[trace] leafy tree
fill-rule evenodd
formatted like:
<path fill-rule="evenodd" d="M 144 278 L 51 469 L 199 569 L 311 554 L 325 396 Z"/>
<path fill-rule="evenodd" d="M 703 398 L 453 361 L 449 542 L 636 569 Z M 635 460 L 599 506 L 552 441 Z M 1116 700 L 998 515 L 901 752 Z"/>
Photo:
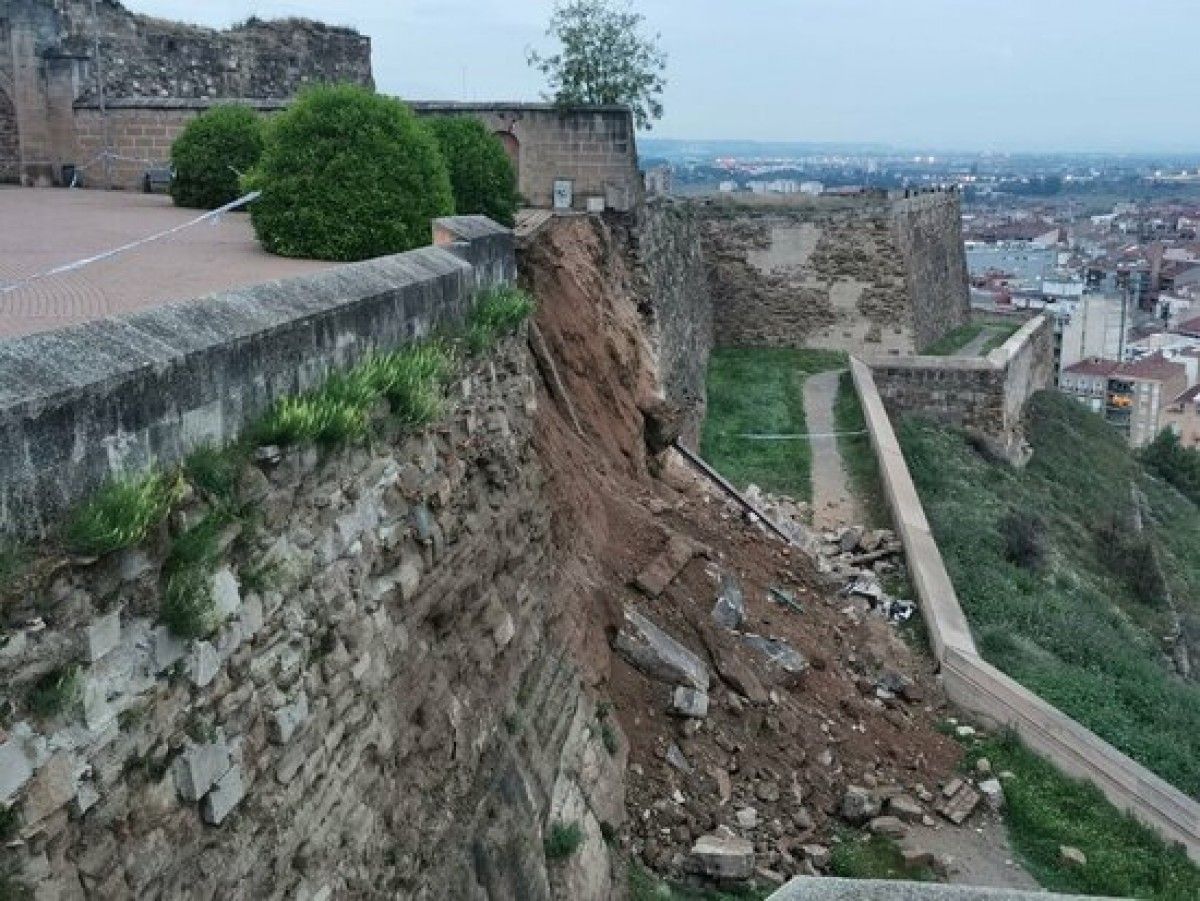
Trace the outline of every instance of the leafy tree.
<path fill-rule="evenodd" d="M 654 120 L 661 118 L 663 109 L 659 99 L 663 91 L 666 56 L 659 46 L 659 36 L 647 37 L 641 33 L 644 17 L 623 0 L 570 0 L 555 5 L 546 34 L 560 43 L 559 52 L 546 56 L 531 50 L 528 55 L 529 63 L 547 76 L 555 102 L 561 105 L 624 104 L 631 107 L 638 128 L 649 129 Z"/>
<path fill-rule="evenodd" d="M 461 214 L 483 214 L 502 224 L 512 226 L 519 203 L 516 173 L 502 144 L 478 119 L 464 116 L 437 116 L 426 122 L 438 142 L 449 170 L 456 211 Z"/>
<path fill-rule="evenodd" d="M 266 249 L 279 255 L 350 261 L 405 251 L 429 243 L 433 218 L 454 213 L 450 179 L 436 140 L 404 103 L 355 85 L 322 86 L 305 91 L 293 105 L 271 122 L 261 162 L 246 180 L 246 185 L 264 192 L 249 210 L 256 233 Z"/>
<path fill-rule="evenodd" d="M 255 112 L 248 107 L 236 105 L 221 105 L 210 109 L 188 123 L 172 145 L 171 160 L 174 171 L 170 192 L 177 206 L 213 209 L 230 202 L 240 196 L 239 178 L 259 161 L 263 147 L 263 123 Z"/>
<path fill-rule="evenodd" d="M 1200 453 L 1196 449 L 1184 447 L 1175 433 L 1169 429 L 1164 429 L 1142 452 L 1143 461 L 1158 475 L 1163 478 L 1194 502 L 1200 504 Z"/>

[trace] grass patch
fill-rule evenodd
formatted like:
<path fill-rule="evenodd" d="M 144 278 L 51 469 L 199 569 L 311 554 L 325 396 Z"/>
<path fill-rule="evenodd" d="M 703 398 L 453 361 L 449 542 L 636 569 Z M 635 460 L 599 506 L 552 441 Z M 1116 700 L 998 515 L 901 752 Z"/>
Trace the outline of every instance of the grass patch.
<path fill-rule="evenodd" d="M 743 438 L 744 434 L 805 434 L 806 430 L 802 383 L 809 374 L 843 367 L 847 360 L 843 353 L 785 348 L 715 349 L 710 359 L 707 377 L 707 413 L 701 439 L 701 456 L 740 489 L 754 483 L 766 491 L 811 501 L 811 449 L 807 440 L 766 441 Z"/>
<path fill-rule="evenodd" d="M 37 718 L 48 719 L 67 711 L 80 697 L 81 687 L 79 668 L 74 665 L 68 665 L 57 669 L 41 677 L 29 688 L 26 700 L 27 709 Z"/>
<path fill-rule="evenodd" d="M 921 354 L 928 356 L 949 356 L 955 354 L 981 334 L 984 328 L 984 324 L 972 322 L 958 327 L 945 334 L 926 348 Z"/>
<path fill-rule="evenodd" d="M 220 625 L 212 596 L 212 581 L 220 556 L 219 536 L 228 519 L 219 514 L 210 514 L 193 527 L 176 538 L 164 567 L 164 584 L 161 612 L 163 621 L 174 635 L 183 638 L 199 638 L 208 636 Z"/>
<path fill-rule="evenodd" d="M 519 327 L 535 310 L 535 302 L 527 293 L 513 286 L 498 286 L 483 290 L 476 299 L 467 321 L 466 338 L 467 346 L 474 355 L 491 348 L 500 338 L 515 333 Z"/>
<path fill-rule="evenodd" d="M 240 477 L 247 458 L 245 446 L 238 442 L 223 448 L 205 445 L 192 452 L 184 461 L 184 472 L 189 481 L 211 499 L 223 507 L 236 504 Z"/>
<path fill-rule="evenodd" d="M 443 398 L 442 388 L 454 369 L 454 355 L 443 342 L 429 342 L 404 348 L 392 353 L 373 356 L 362 365 L 361 370 L 371 387 L 386 399 L 394 415 L 407 425 L 423 425 L 435 419 L 441 412 Z"/>
<path fill-rule="evenodd" d="M 871 526 L 875 528 L 889 528 L 892 522 L 885 496 L 877 459 L 867 434 L 839 435 L 837 440 L 838 448 L 854 494 L 859 498 Z M 866 422 L 850 372 L 846 371 L 840 375 L 834 410 L 835 427 L 839 433 L 866 432 Z"/>
<path fill-rule="evenodd" d="M 584 841 L 585 837 L 581 826 L 576 822 L 569 823 L 557 823 L 552 826 L 548 834 L 544 839 L 544 850 L 547 860 L 554 861 L 564 860 L 575 854 Z"/>
<path fill-rule="evenodd" d="M 986 756 L 996 770 L 1011 770 L 1017 777 L 1004 782 L 1006 800 L 1005 817 L 1012 841 L 1033 876 L 1042 886 L 1053 891 L 1122 896 L 1169 901 L 1200 898 L 1200 873 L 1181 848 L 1166 846 L 1157 835 L 1110 805 L 1093 785 L 1069 779 L 1009 736 L 986 741 L 970 751 L 969 762 Z M 1083 867 L 1065 867 L 1059 860 L 1059 849 L 1063 844 L 1081 849 L 1088 859 Z"/>
<path fill-rule="evenodd" d="M 1134 562 L 1098 538 L 1103 523 L 1129 520 L 1130 484 L 1139 485 L 1149 501 L 1146 532 L 1185 623 L 1200 614 L 1200 509 L 1161 481 L 1148 477 L 1140 462 L 1104 420 L 1058 392 L 1041 392 L 1030 401 L 1027 430 L 1034 454 L 1022 472 L 975 453 L 963 433 L 910 419 L 901 425 L 900 442 L 958 595 L 985 658 L 1031 690 L 1191 796 L 1200 795 L 1200 685 L 1180 680 L 1164 661 L 1161 637 L 1171 633 L 1169 607 L 1144 601 L 1141 580 L 1126 572 Z M 1036 511 L 1040 519 L 1037 569 L 1014 559 L 1004 526 L 1016 511 Z"/>
<path fill-rule="evenodd" d="M 155 527 L 165 519 L 172 505 L 180 496 L 181 481 L 158 471 L 140 477 L 111 481 L 102 486 L 93 497 L 78 510 L 68 523 L 65 538 L 68 549 L 75 553 L 90 556 L 100 556 L 133 546 L 144 540 Z"/>
<path fill-rule="evenodd" d="M 947 333 L 927 347 L 922 353 L 927 356 L 950 356 L 957 353 L 986 331 L 988 336 L 980 351 L 979 356 L 985 356 L 1002 345 L 1023 326 L 1023 322 L 974 321 L 958 327 Z"/>
<path fill-rule="evenodd" d="M 844 833 L 842 842 L 833 846 L 830 861 L 831 875 L 845 878 L 928 882 L 935 881 L 932 873 L 927 868 L 906 866 L 899 848 L 893 840 L 877 835 L 862 836 L 852 833 Z"/>

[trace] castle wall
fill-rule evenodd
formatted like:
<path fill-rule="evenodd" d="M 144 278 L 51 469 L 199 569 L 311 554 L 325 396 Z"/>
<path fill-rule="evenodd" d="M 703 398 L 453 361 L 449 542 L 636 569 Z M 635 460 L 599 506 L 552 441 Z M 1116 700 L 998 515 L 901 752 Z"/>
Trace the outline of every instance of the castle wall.
<path fill-rule="evenodd" d="M 468 115 L 478 118 L 504 142 L 517 166 L 519 191 L 531 207 L 554 208 L 555 182 L 570 183 L 571 209 L 587 210 L 589 201 L 603 202 L 602 210 L 631 211 L 641 199 L 642 185 L 638 169 L 634 126 L 630 110 L 622 106 L 567 108 L 535 103 L 493 104 L 414 102 L 412 106 L 419 115 Z"/>
<path fill-rule="evenodd" d="M 933 193 L 896 201 L 880 195 L 845 197 L 718 201 L 700 205 L 718 343 L 728 346 L 785 346 L 835 349 L 859 355 L 911 355 L 968 319 L 969 297 L 957 194 Z"/>
<path fill-rule="evenodd" d="M 92 560 L 50 555 L 32 565 L 28 594 L 0 584 L 0 702 L 8 713 L 0 739 L 0 800 L 6 849 L 0 891 L 19 881 L 42 897 L 227 899 L 371 897 L 494 899 L 608 899 L 619 895 L 604 833 L 623 819 L 623 748 L 608 749 L 597 728 L 601 718 L 567 653 L 551 636 L 549 507 L 533 445 L 535 370 L 522 333 L 465 366 L 449 387 L 443 416 L 417 431 L 382 422 L 370 444 L 340 449 L 300 447 L 249 457 L 234 480 L 245 519 L 225 523 L 203 581 L 224 623 L 206 639 L 180 639 L 162 623 L 173 540 L 216 509 L 194 484 L 164 525 L 139 546 Z M 190 447 L 232 439 L 244 417 L 281 392 L 311 385 L 328 369 L 461 320 L 475 285 L 516 278 L 511 235 L 474 216 L 437 221 L 434 248 L 0 345 L 4 370 L 18 377 L 2 388 L 4 439 L 4 459 L 18 461 L 17 473 L 5 472 L 5 525 L 40 526 L 50 516 L 25 489 L 54 492 L 54 508 L 82 499 L 102 471 L 172 465 Z M 569 861 L 547 864 L 542 840 L 562 822 L 579 825 L 583 843 Z M 34 703 L 38 684 L 67 675 L 72 686 L 54 706 Z"/>

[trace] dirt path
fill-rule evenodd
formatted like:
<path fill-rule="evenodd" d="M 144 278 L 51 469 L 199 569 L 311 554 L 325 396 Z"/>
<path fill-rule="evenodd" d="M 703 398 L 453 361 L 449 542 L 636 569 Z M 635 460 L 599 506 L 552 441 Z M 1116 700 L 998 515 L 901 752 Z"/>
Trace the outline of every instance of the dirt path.
<path fill-rule="evenodd" d="M 863 512 L 850 490 L 848 480 L 839 451 L 835 433 L 834 405 L 838 388 L 840 371 L 832 371 L 809 375 L 804 384 L 804 403 L 808 434 L 815 436 L 810 439 L 812 458 L 811 466 L 813 525 L 819 529 L 829 529 L 863 522 Z"/>
<path fill-rule="evenodd" d="M 945 881 L 951 884 L 1027 890 L 1040 890 L 1040 886 L 1017 860 L 1001 818 L 993 814 L 987 813 L 975 817 L 968 825 L 955 828 L 942 823 L 935 827 L 913 826 L 901 844 L 933 853 L 949 864 L 949 875 Z"/>

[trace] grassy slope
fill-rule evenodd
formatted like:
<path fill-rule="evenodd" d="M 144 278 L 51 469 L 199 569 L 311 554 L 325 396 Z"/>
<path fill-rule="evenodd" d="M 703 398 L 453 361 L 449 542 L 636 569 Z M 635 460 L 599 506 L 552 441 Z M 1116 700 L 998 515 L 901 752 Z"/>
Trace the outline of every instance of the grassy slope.
<path fill-rule="evenodd" d="M 741 489 L 752 483 L 768 491 L 806 500 L 811 499 L 811 450 L 806 440 L 763 441 L 741 438 L 742 434 L 803 434 L 806 430 L 803 402 L 803 381 L 808 374 L 845 366 L 845 355 L 824 351 L 756 348 L 752 349 L 718 349 L 712 353 L 707 376 L 708 406 L 701 442 L 701 455 L 722 474 Z"/>
<path fill-rule="evenodd" d="M 1200 598 L 1200 511 L 1188 501 L 1147 476 L 1134 456 L 1101 419 L 1059 394 L 1045 391 L 1030 402 L 1030 437 L 1035 456 L 1023 473 L 984 459 L 956 432 L 910 420 L 901 428 L 901 443 L 961 601 L 985 658 L 1192 796 L 1200 794 L 1200 686 L 1183 683 L 1166 670 L 1159 639 L 1168 632 L 1165 611 L 1138 601 L 1109 565 L 1113 550 L 1101 546 L 1093 531 L 1095 524 L 1127 509 L 1131 479 L 1149 495 L 1156 519 L 1151 525 L 1160 539 L 1173 590 L 1179 600 Z M 997 523 L 1011 508 L 1036 510 L 1046 519 L 1049 563 L 1035 574 L 1007 562 Z"/>
<path fill-rule="evenodd" d="M 1009 738 L 987 740 L 970 751 L 965 763 L 970 767 L 979 757 L 987 757 L 995 770 L 1013 772 L 1015 779 L 1005 779 L 1005 819 L 1013 843 L 1025 866 L 1043 887 L 1054 891 L 1142 898 L 1158 901 L 1192 901 L 1200 897 L 1200 874 L 1180 848 L 1168 848 L 1152 831 L 1117 812 L 1092 785 L 1066 778 L 1053 767 Z M 1063 844 L 1083 850 L 1088 860 L 1082 867 L 1067 866 L 1060 862 L 1059 849 Z"/>
<path fill-rule="evenodd" d="M 923 351 L 923 355 L 940 356 L 950 356 L 962 349 L 986 329 L 991 335 L 982 348 L 980 356 L 985 356 L 1006 342 L 1024 323 L 1018 322 L 1012 323 L 1002 322 L 976 321 L 959 327 L 946 334 Z"/>

